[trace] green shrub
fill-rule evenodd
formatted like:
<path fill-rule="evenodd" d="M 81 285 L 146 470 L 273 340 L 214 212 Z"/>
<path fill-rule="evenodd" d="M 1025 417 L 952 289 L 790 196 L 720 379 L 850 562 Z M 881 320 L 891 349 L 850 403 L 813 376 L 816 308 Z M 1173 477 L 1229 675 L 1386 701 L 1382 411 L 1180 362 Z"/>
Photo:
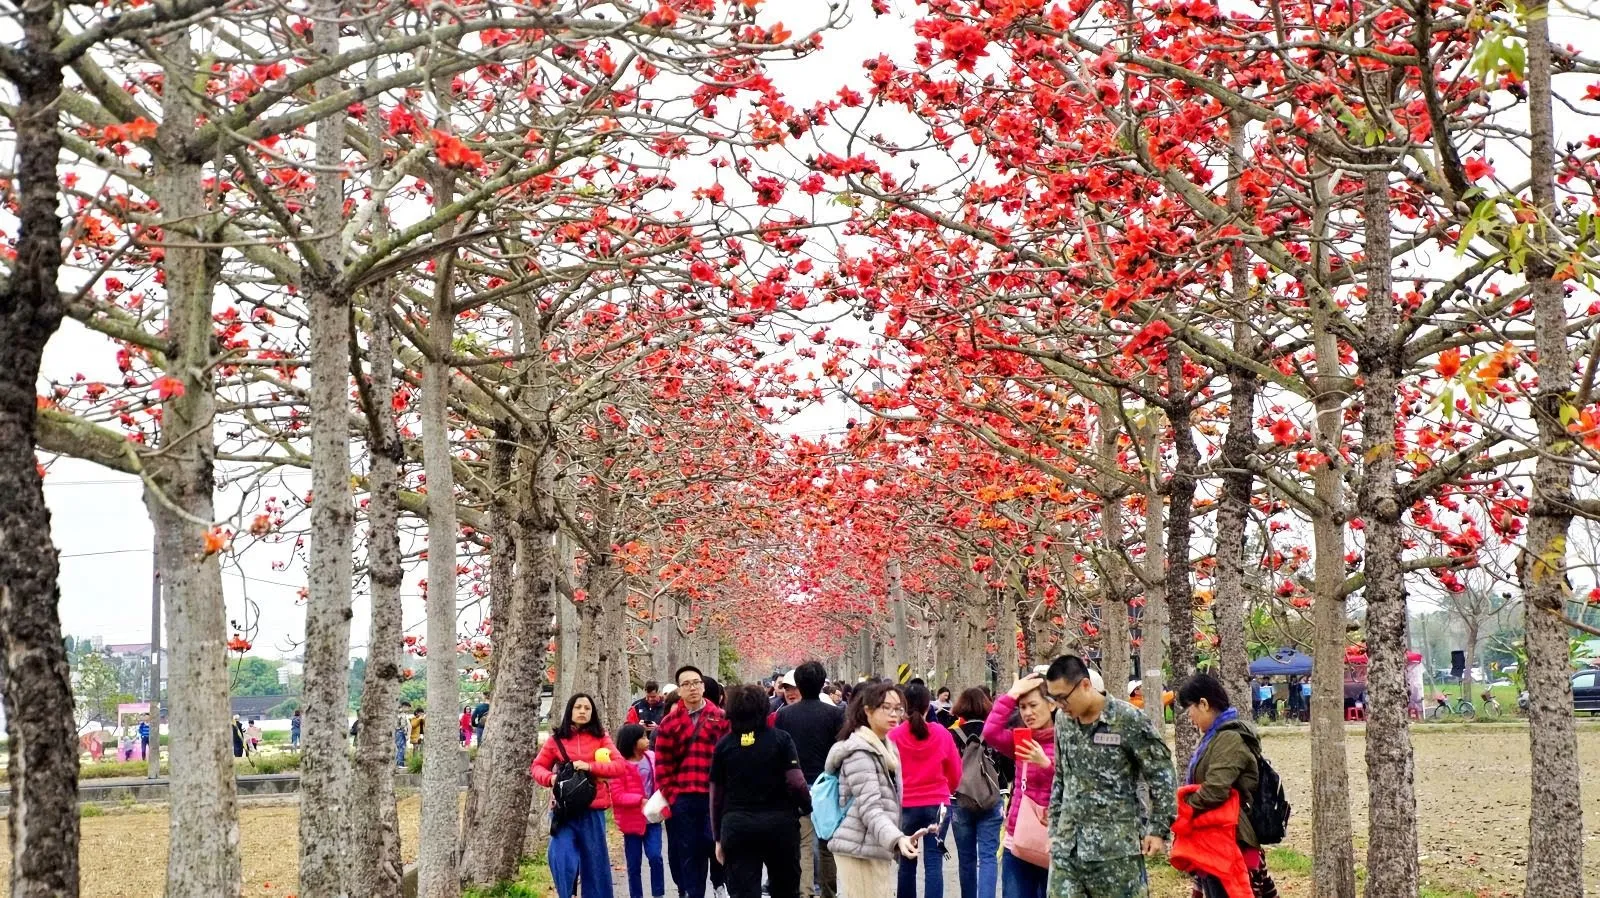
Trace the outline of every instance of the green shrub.
<path fill-rule="evenodd" d="M 128 777 L 146 777 L 148 770 L 148 762 L 144 760 L 122 761 L 107 760 L 103 761 L 86 763 L 79 766 L 79 780 Z M 161 773 L 165 776 L 168 766 L 164 759 L 161 766 Z"/>
<path fill-rule="evenodd" d="M 236 775 L 273 774 L 296 770 L 300 767 L 301 754 L 293 752 L 276 752 L 265 754 L 258 754 L 245 759 L 236 759 L 234 764 Z"/>
<path fill-rule="evenodd" d="M 406 768 L 408 773 L 416 774 L 420 774 L 422 770 L 423 760 L 422 752 L 418 751 L 413 751 L 408 755 Z"/>
<path fill-rule="evenodd" d="M 80 818 L 90 818 L 104 816 L 107 812 L 92 802 L 81 804 L 79 810 Z"/>

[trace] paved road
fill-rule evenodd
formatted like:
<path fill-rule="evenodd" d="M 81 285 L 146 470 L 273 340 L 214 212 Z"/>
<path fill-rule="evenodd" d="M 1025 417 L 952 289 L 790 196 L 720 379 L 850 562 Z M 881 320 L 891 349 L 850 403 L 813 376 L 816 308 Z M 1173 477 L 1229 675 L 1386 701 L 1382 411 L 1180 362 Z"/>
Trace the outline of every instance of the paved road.
<path fill-rule="evenodd" d="M 950 852 L 945 859 L 944 870 L 944 884 L 945 898 L 960 898 L 960 893 L 954 846 L 950 844 Z M 627 872 L 624 856 L 617 852 L 613 857 L 614 898 L 628 898 Z M 667 896 L 677 896 L 677 891 L 668 871 L 666 879 Z M 642 873 L 643 883 L 647 894 L 644 898 L 649 898 L 649 871 L 647 863 Z M 923 893 L 921 876 L 919 870 L 919 893 Z M 706 894 L 707 898 L 711 898 L 712 894 L 708 884 Z M 663 846 L 663 861 L 665 862 L 665 846 Z"/>

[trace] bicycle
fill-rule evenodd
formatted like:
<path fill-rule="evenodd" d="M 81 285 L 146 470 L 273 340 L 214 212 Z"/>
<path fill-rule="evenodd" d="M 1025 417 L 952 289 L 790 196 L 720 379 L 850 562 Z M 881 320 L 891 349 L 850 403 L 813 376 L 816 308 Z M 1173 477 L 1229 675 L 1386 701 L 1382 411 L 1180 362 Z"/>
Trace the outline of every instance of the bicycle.
<path fill-rule="evenodd" d="M 1486 720 L 1495 720 L 1499 719 L 1502 713 L 1502 706 L 1490 691 L 1485 691 L 1482 695 L 1482 709 L 1479 713 L 1479 718 Z"/>
<path fill-rule="evenodd" d="M 1435 699 L 1435 703 L 1426 710 L 1425 717 L 1428 721 L 1441 722 L 1449 721 L 1458 717 L 1470 720 L 1475 718 L 1477 713 L 1476 709 L 1470 700 L 1463 698 L 1452 704 L 1447 696 L 1442 693 L 1437 693 Z M 1498 704 L 1495 711 L 1498 713 Z"/>

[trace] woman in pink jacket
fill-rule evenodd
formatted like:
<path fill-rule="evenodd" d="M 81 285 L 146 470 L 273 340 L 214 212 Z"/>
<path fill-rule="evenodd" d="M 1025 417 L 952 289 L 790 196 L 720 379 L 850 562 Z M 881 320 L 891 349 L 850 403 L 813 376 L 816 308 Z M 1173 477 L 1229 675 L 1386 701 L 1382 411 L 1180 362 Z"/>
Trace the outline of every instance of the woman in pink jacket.
<path fill-rule="evenodd" d="M 947 806 L 961 776 L 961 760 L 952 735 L 946 728 L 928 723 L 932 695 L 925 685 L 915 683 L 906 689 L 907 719 L 890 730 L 888 738 L 900 752 L 902 771 L 901 832 L 913 833 L 926 829 L 922 854 L 924 860 L 925 898 L 943 898 L 943 853 L 941 843 L 940 811 Z M 897 898 L 916 898 L 916 859 L 902 859 L 899 864 Z"/>
<path fill-rule="evenodd" d="M 612 805 L 612 790 L 608 780 L 623 776 L 628 765 L 598 720 L 593 699 L 581 692 L 569 699 L 562 722 L 544 743 L 530 770 L 536 783 L 549 789 L 555 782 L 557 768 L 567 763 L 589 774 L 595 785 L 595 796 L 588 809 L 553 817 L 551 839 L 547 855 L 558 898 L 573 898 L 581 882 L 583 898 L 613 898 L 611 868 L 606 837 L 605 811 Z"/>
<path fill-rule="evenodd" d="M 1001 856 L 1002 898 L 1045 898 L 1049 870 L 1014 856 L 1010 847 L 1024 793 L 1042 808 L 1049 806 L 1054 769 L 1054 705 L 1045 692 L 1043 676 L 1032 674 L 1017 681 L 1006 694 L 996 700 L 984 725 L 983 736 L 985 742 L 998 751 L 1016 759 L 1017 771 L 1013 782 L 1012 801 L 1006 819 L 1006 849 Z M 1031 739 L 1020 745 L 1012 726 L 1013 712 L 1020 712 L 1021 726 L 1030 731 Z"/>

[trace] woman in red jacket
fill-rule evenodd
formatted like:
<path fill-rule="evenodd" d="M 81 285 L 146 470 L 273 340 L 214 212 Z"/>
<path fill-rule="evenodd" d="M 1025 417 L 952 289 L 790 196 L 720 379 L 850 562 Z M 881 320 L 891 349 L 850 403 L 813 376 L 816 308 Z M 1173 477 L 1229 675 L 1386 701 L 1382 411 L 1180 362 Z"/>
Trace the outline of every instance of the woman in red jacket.
<path fill-rule="evenodd" d="M 625 775 L 626 764 L 597 718 L 593 698 L 580 692 L 569 699 L 561 724 L 544 743 L 532 766 L 532 778 L 547 789 L 556 781 L 556 770 L 565 763 L 588 773 L 595 783 L 595 796 L 588 809 L 553 817 L 551 839 L 547 855 L 558 898 L 573 898 L 581 881 L 583 898 L 612 898 L 613 892 L 604 813 L 612 804 L 611 787 L 607 780 Z"/>

